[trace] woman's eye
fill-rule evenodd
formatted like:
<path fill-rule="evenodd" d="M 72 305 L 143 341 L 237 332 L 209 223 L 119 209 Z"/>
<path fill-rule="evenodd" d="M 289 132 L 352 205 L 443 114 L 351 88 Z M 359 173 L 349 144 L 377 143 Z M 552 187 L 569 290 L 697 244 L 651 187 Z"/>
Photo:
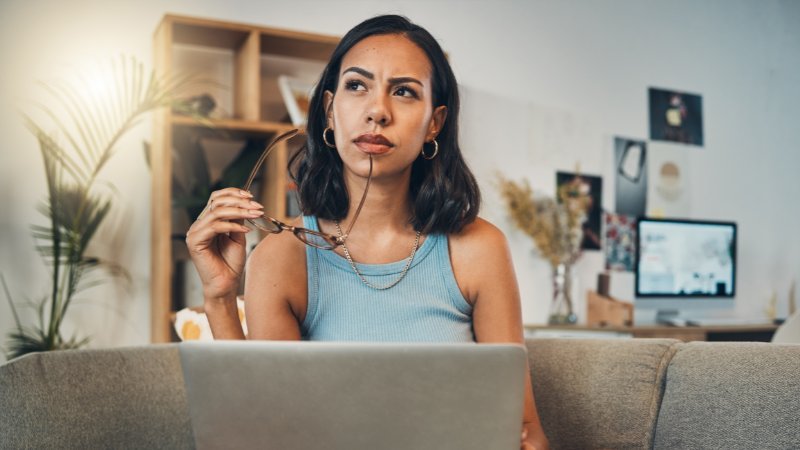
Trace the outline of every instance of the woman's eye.
<path fill-rule="evenodd" d="M 361 90 L 365 90 L 365 87 L 363 83 L 359 81 L 355 80 L 345 81 L 345 89 L 354 91 Z"/>
<path fill-rule="evenodd" d="M 418 98 L 416 91 L 406 86 L 400 86 L 395 90 L 395 94 L 404 97 L 414 98 Z"/>

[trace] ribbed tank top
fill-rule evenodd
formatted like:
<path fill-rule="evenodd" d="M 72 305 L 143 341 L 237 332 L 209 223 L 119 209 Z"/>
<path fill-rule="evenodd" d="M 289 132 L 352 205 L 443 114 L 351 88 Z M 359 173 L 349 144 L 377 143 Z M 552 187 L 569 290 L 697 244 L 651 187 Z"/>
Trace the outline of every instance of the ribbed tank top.
<path fill-rule="evenodd" d="M 365 285 L 355 273 L 347 260 L 334 252 L 306 246 L 308 301 L 306 316 L 301 326 L 302 339 L 335 341 L 434 342 L 474 342 L 472 323 L 472 309 L 457 286 L 449 256 L 447 235 L 430 234 L 419 248 L 405 278 L 392 288 L 384 290 L 375 290 Z M 356 264 L 359 270 L 371 284 L 385 285 L 394 281 L 402 272 L 406 259 L 388 264 Z M 315 216 L 303 216 L 304 227 L 316 231 L 320 230 Z"/>

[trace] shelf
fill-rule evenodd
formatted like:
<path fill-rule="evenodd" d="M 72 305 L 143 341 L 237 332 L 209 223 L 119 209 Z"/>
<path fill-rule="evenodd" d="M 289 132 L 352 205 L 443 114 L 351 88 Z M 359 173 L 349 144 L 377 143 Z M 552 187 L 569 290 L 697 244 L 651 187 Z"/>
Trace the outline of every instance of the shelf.
<path fill-rule="evenodd" d="M 212 82 L 181 93 L 181 96 L 210 95 L 216 103 L 210 119 L 202 121 L 164 109 L 155 112 L 151 156 L 152 180 L 151 201 L 151 341 L 165 342 L 171 339 L 170 312 L 196 298 L 197 289 L 188 290 L 174 284 L 181 276 L 181 250 L 172 237 L 188 229 L 186 214 L 177 214 L 172 195 L 175 180 L 186 180 L 190 171 L 205 170 L 214 178 L 214 171 L 226 166 L 229 148 L 238 149 L 236 141 L 256 139 L 266 141 L 278 134 L 297 128 L 288 122 L 288 114 L 277 86 L 277 79 L 281 75 L 307 79 L 317 78 L 339 41 L 337 37 L 201 18 L 167 14 L 160 20 L 153 37 L 154 70 L 160 76 L 182 73 L 189 73 Z M 291 194 L 287 172 L 288 158 L 302 146 L 304 137 L 298 136 L 277 146 L 265 163 L 254 194 L 274 217 L 285 218 L 288 212 L 287 199 Z M 193 164 L 199 160 L 188 153 L 174 166 L 175 150 L 204 151 L 206 164 Z M 197 147 L 181 146 L 187 136 L 198 143 Z"/>
<path fill-rule="evenodd" d="M 169 22 L 173 24 L 173 43 L 205 46 L 209 47 L 229 49 L 236 49 L 242 45 L 252 32 L 260 34 L 260 44 L 261 52 L 291 56 L 301 55 L 307 59 L 327 61 L 339 41 L 337 37 L 297 31 L 279 29 L 255 25 L 229 22 L 195 17 L 168 14 L 164 16 L 163 22 Z"/>
<path fill-rule="evenodd" d="M 162 24 L 172 24 L 173 44 L 184 44 L 226 49 L 235 49 L 241 46 L 254 28 L 247 25 L 200 18 L 167 14 L 162 20 Z"/>
<path fill-rule="evenodd" d="M 297 128 L 290 123 L 286 123 L 266 121 L 253 121 L 237 119 L 212 119 L 208 122 L 213 126 L 212 130 L 220 130 L 259 133 L 269 134 L 282 133 Z M 171 121 L 172 125 L 202 128 L 206 128 L 206 125 L 189 116 L 171 115 Z"/>
<path fill-rule="evenodd" d="M 305 59 L 327 62 L 339 40 L 326 37 L 315 36 L 304 33 L 277 33 L 274 31 L 268 33 L 261 33 L 261 39 L 260 46 L 262 54 L 272 54 L 286 56 L 304 55 Z"/>

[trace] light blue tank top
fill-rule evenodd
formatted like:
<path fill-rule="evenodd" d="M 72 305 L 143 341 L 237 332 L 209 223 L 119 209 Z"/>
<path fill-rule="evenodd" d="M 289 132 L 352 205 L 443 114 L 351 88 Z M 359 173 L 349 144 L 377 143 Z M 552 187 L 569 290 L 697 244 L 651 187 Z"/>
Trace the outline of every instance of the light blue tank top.
<path fill-rule="evenodd" d="M 450 262 L 447 235 L 430 234 L 419 248 L 406 276 L 394 287 L 384 290 L 375 290 L 366 286 L 355 273 L 347 260 L 332 251 L 306 246 L 308 301 L 306 316 L 301 326 L 303 339 L 335 341 L 436 342 L 474 342 L 472 323 L 472 310 L 457 285 Z M 386 285 L 397 279 L 405 266 L 406 260 L 385 264 L 356 264 L 359 270 L 373 285 Z M 316 216 L 303 216 L 304 228 L 319 230 Z"/>

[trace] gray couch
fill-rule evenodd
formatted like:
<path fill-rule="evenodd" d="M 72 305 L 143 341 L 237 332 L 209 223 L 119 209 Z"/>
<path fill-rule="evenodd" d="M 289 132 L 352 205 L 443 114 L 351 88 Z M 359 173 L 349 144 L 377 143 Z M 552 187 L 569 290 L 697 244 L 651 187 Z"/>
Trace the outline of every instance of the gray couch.
<path fill-rule="evenodd" d="M 574 449 L 608 448 L 727 449 L 800 449 L 800 346 L 753 343 L 685 343 L 662 339 L 601 340 L 535 339 L 527 341 L 537 404 L 552 447 Z M 30 355 L 0 366 L 0 448 L 189 448 L 194 445 L 176 344 L 132 348 L 54 352 Z"/>

